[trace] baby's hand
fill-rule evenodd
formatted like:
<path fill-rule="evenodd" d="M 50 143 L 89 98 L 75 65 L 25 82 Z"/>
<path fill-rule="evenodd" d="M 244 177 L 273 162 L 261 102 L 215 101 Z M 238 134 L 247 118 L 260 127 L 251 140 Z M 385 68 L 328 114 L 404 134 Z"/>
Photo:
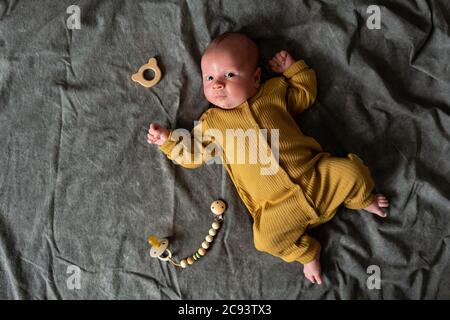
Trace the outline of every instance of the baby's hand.
<path fill-rule="evenodd" d="M 149 128 L 147 138 L 147 142 L 150 144 L 156 144 L 160 146 L 161 145 L 166 141 L 169 135 L 169 130 L 163 127 L 156 123 L 152 123 Z"/>
<path fill-rule="evenodd" d="M 279 52 L 269 61 L 269 64 L 274 72 L 281 73 L 285 72 L 295 61 L 292 57 L 287 51 L 284 50 Z"/>
<path fill-rule="evenodd" d="M 313 283 L 322 284 L 321 272 L 320 257 L 320 250 L 319 253 L 317 257 L 312 261 L 306 264 L 304 264 L 304 270 L 305 277 Z"/>

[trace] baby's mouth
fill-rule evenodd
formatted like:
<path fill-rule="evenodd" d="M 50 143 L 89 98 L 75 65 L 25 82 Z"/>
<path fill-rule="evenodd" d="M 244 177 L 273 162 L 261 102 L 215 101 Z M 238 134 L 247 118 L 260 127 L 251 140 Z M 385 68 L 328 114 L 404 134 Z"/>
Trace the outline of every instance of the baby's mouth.
<path fill-rule="evenodd" d="M 224 98 L 227 96 L 224 94 L 217 94 L 216 93 L 215 98 L 220 98 L 218 99 L 223 98 Z"/>

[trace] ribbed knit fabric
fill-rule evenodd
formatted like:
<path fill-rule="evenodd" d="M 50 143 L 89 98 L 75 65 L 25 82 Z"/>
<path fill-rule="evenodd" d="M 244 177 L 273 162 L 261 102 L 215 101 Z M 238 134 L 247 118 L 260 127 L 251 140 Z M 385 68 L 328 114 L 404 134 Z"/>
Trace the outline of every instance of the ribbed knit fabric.
<path fill-rule="evenodd" d="M 188 168 L 196 168 L 207 162 L 212 162 L 212 157 L 217 155 L 225 167 L 240 196 L 253 218 L 254 243 L 257 249 L 279 257 L 288 262 L 297 261 L 304 264 L 313 260 L 319 252 L 320 244 L 306 233 L 307 229 L 318 225 L 331 219 L 340 203 L 354 209 L 367 207 L 372 201 L 371 194 L 373 183 L 368 170 L 357 156 L 350 154 L 348 158 L 334 158 L 322 150 L 321 146 L 312 138 L 303 135 L 293 117 L 311 106 L 316 96 L 316 79 L 314 71 L 307 66 L 301 59 L 284 71 L 284 76 L 271 79 L 261 86 L 258 92 L 247 101 L 235 108 L 227 110 L 213 107 L 205 111 L 187 139 L 178 137 L 174 130 L 170 130 L 169 139 L 159 148 L 174 162 Z M 243 151 L 238 149 L 236 144 L 229 144 L 231 139 L 227 139 L 227 129 L 246 131 L 252 129 L 260 133 L 260 129 L 268 129 L 267 137 L 260 135 L 255 146 L 255 140 L 245 139 L 246 163 L 238 163 L 237 155 Z M 252 162 L 248 155 L 250 150 L 257 154 L 261 148 L 278 167 L 269 174 L 262 174 L 262 168 L 268 169 L 269 164 L 262 161 Z M 279 161 L 276 161 L 276 134 L 271 129 L 279 129 Z M 194 144 L 198 149 L 195 153 Z"/>

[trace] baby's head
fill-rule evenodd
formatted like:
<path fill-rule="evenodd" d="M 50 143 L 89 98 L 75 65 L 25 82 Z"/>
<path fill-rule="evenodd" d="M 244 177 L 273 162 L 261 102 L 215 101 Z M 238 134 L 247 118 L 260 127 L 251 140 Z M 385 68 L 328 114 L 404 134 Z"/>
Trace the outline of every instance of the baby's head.
<path fill-rule="evenodd" d="M 232 109 L 238 106 L 254 95 L 259 90 L 261 70 L 258 66 L 259 54 L 257 46 L 251 39 L 244 35 L 239 33 L 225 33 L 212 41 L 206 49 L 202 57 L 201 61 L 204 95 L 209 102 L 223 109 Z"/>

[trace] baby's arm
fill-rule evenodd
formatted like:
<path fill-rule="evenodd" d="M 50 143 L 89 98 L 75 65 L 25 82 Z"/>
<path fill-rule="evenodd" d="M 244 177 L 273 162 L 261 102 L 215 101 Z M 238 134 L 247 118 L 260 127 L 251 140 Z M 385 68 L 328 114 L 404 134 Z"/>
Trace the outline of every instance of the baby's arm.
<path fill-rule="evenodd" d="M 198 130 L 204 130 L 201 120 L 194 129 L 190 133 L 186 130 L 169 130 L 156 123 L 152 123 L 149 128 L 147 138 L 147 143 L 158 145 L 160 150 L 171 160 L 184 167 L 192 169 L 202 166 L 209 158 L 205 159 L 206 157 L 204 154 L 205 148 L 212 142 L 209 136 L 204 134 L 204 131 L 201 135 Z M 196 140 L 196 136 L 200 137 L 203 141 Z M 197 134 L 193 133 L 197 131 Z"/>
<path fill-rule="evenodd" d="M 287 107 L 289 112 L 294 116 L 302 112 L 312 105 L 316 98 L 317 92 L 317 85 L 315 71 L 309 68 L 303 60 L 295 61 L 287 51 L 280 51 L 268 62 L 274 72 L 283 73 L 289 84 L 288 95 L 288 103 Z"/>

